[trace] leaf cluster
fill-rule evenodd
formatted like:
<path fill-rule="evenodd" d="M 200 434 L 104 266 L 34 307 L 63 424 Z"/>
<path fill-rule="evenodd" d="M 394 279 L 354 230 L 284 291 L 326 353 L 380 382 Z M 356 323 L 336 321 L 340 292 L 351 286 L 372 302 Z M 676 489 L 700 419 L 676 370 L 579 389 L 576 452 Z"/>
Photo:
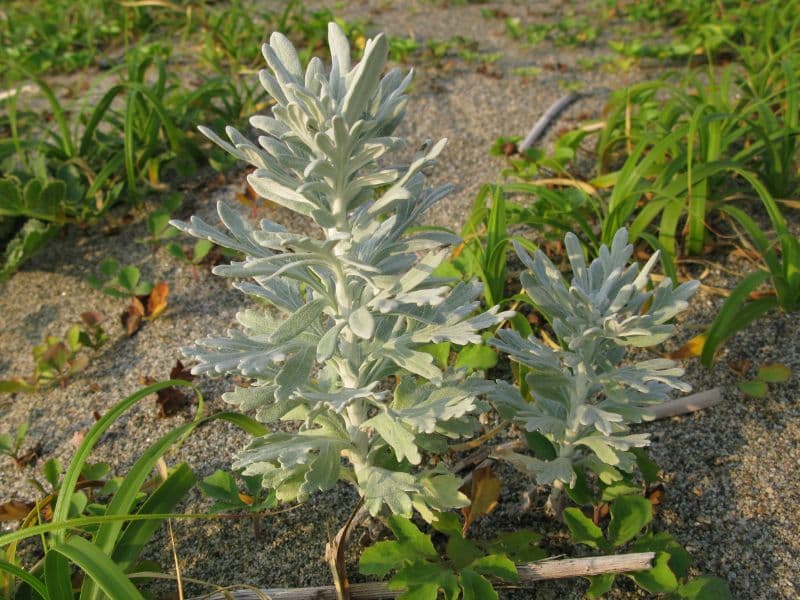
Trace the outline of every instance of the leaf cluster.
<path fill-rule="evenodd" d="M 46 336 L 42 343 L 33 347 L 32 351 L 35 367 L 31 376 L 0 380 L 0 392 L 11 393 L 29 393 L 45 389 L 57 385 L 66 385 L 70 378 L 88 367 L 90 360 L 89 350 L 97 350 L 109 339 L 101 325 L 102 317 L 96 313 L 86 312 L 81 315 L 82 323 L 70 326 L 62 338 L 55 336 Z"/>
<path fill-rule="evenodd" d="M 435 530 L 447 536 L 444 552 L 440 552 L 434 545 L 430 535 L 422 533 L 409 519 L 399 515 L 389 516 L 388 524 L 396 539 L 379 542 L 363 551 L 359 563 L 359 570 L 364 575 L 375 575 L 383 577 L 395 571 L 388 585 L 390 590 L 404 590 L 399 599 L 436 600 L 442 591 L 447 600 L 498 599 L 490 578 L 513 584 L 519 579 L 514 561 L 529 561 L 542 559 L 546 554 L 535 545 L 542 537 L 525 529 L 502 535 L 490 542 L 479 543 L 463 537 L 459 520 L 454 513 L 442 513 L 431 523 Z"/>
<path fill-rule="evenodd" d="M 649 407 L 665 400 L 672 389 L 688 391 L 690 386 L 679 379 L 683 372 L 671 359 L 653 359 L 623 364 L 628 348 L 644 348 L 661 343 L 674 333 L 672 319 L 684 309 L 697 287 L 697 282 L 686 283 L 674 289 L 669 279 L 649 290 L 649 275 L 658 258 L 655 254 L 640 271 L 637 263 L 628 265 L 633 249 L 627 242 L 627 231 L 619 230 L 611 247 L 601 246 L 600 256 L 587 266 L 578 238 L 568 233 L 564 242 L 572 269 L 572 281 L 568 284 L 553 263 L 540 250 L 532 257 L 518 244 L 515 250 L 527 268 L 520 281 L 536 308 L 546 317 L 558 339 L 559 347 L 553 349 L 533 336 L 525 338 L 514 330 L 500 330 L 492 344 L 523 368 L 523 376 L 532 397 L 528 401 L 517 388 L 500 381 L 495 392 L 489 391 L 502 415 L 522 425 L 528 432 L 538 432 L 546 443 L 538 458 L 506 451 L 497 455 L 535 477 L 540 484 L 576 485 L 576 465 L 601 475 L 610 471 L 618 479 L 621 472 L 631 472 L 637 461 L 632 449 L 648 445 L 648 434 L 631 434 L 629 425 L 650 419 Z"/>

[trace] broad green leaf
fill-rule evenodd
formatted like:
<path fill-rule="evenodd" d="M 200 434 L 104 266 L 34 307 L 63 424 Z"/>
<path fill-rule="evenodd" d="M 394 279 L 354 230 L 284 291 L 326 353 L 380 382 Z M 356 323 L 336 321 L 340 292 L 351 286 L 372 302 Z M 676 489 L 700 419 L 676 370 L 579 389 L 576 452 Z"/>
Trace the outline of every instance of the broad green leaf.
<path fill-rule="evenodd" d="M 554 460 L 557 456 L 557 451 L 553 443 L 542 434 L 536 431 L 525 431 L 524 436 L 528 447 L 532 450 L 535 457 L 541 460 L 546 461 Z"/>
<path fill-rule="evenodd" d="M 205 239 L 201 239 L 196 242 L 193 248 L 192 263 L 198 264 L 206 257 L 214 246 L 213 242 Z"/>
<path fill-rule="evenodd" d="M 440 512 L 442 513 L 437 513 L 435 518 L 431 523 L 432 527 L 436 530 L 448 536 L 461 536 L 462 525 L 461 521 L 455 512 Z"/>
<path fill-rule="evenodd" d="M 423 583 L 408 589 L 398 596 L 398 600 L 437 600 L 439 597 L 439 593 L 440 585 L 437 583 Z"/>
<path fill-rule="evenodd" d="M 738 382 L 737 385 L 738 389 L 743 393 L 754 398 L 762 399 L 765 398 L 768 392 L 768 386 L 766 382 L 757 380 L 753 381 Z"/>
<path fill-rule="evenodd" d="M 238 487 L 233 477 L 229 472 L 218 470 L 211 475 L 204 478 L 198 485 L 203 494 L 211 498 L 219 500 L 230 500 L 238 498 Z"/>
<path fill-rule="evenodd" d="M 635 455 L 637 465 L 643 478 L 647 484 L 652 484 L 660 480 L 659 474 L 660 468 L 649 456 L 644 448 L 633 448 L 629 451 Z"/>
<path fill-rule="evenodd" d="M 639 586 L 652 593 L 666 593 L 676 591 L 679 582 L 669 566 L 670 555 L 665 552 L 657 552 L 653 565 L 650 569 L 630 574 L 630 576 Z"/>
<path fill-rule="evenodd" d="M 439 556 L 431 541 L 430 536 L 423 533 L 406 517 L 396 514 L 389 517 L 388 524 L 398 541 L 411 548 L 419 557 L 435 559 Z"/>
<path fill-rule="evenodd" d="M 515 562 L 533 562 L 545 558 L 548 554 L 536 545 L 542 540 L 542 535 L 530 530 L 523 529 L 515 531 L 501 534 L 489 543 L 488 550 L 494 554 L 505 554 Z"/>
<path fill-rule="evenodd" d="M 451 346 L 450 342 L 441 342 L 436 344 L 432 343 L 419 346 L 418 350 L 431 354 L 434 358 L 437 366 L 442 370 L 446 370 L 448 364 Z"/>
<path fill-rule="evenodd" d="M 50 458 L 45 463 L 43 469 L 43 474 L 46 480 L 51 486 L 53 489 L 57 489 L 61 475 L 62 467 L 57 458 Z"/>
<path fill-rule="evenodd" d="M 756 377 L 762 381 L 772 383 L 781 383 L 789 380 L 792 374 L 791 369 L 785 365 L 777 363 L 765 365 L 759 369 Z"/>
<path fill-rule="evenodd" d="M 595 495 L 588 482 L 583 468 L 578 467 L 574 467 L 575 479 L 572 486 L 566 486 L 564 491 L 573 501 L 580 506 L 589 506 L 595 504 Z"/>
<path fill-rule="evenodd" d="M 86 480 L 99 480 L 108 475 L 111 469 L 109 463 L 100 462 L 96 463 L 90 464 L 85 464 L 81 472 L 82 478 Z"/>
<path fill-rule="evenodd" d="M 729 600 L 733 598 L 728 585 L 725 581 L 719 578 L 710 576 L 703 576 L 693 579 L 688 583 L 679 587 L 677 591 L 677 597 L 688 600 Z"/>
<path fill-rule="evenodd" d="M 649 500 L 640 496 L 623 496 L 613 501 L 610 506 L 611 520 L 609 524 L 607 533 L 609 542 L 615 547 L 619 547 L 634 538 L 652 519 L 652 506 Z"/>
<path fill-rule="evenodd" d="M 602 548 L 605 544 L 603 537 L 602 530 L 596 525 L 578 508 L 570 507 L 563 510 L 563 515 L 564 521 L 570 530 L 575 543 L 581 543 L 594 548 Z"/>
<path fill-rule="evenodd" d="M 400 569 L 407 564 L 420 558 L 413 545 L 391 540 L 393 541 L 380 541 L 368 547 L 363 551 L 359 560 L 359 572 L 363 575 L 372 575 L 384 577 L 391 571 Z"/>
<path fill-rule="evenodd" d="M 498 596 L 490 582 L 483 576 L 470 569 L 466 569 L 461 572 L 459 582 L 463 591 L 462 600 L 497 600 Z"/>
<path fill-rule="evenodd" d="M 456 369 L 463 368 L 479 370 L 485 370 L 495 367 L 498 359 L 496 350 L 488 346 L 475 344 L 470 344 L 458 352 L 455 364 Z"/>
<path fill-rule="evenodd" d="M 587 577 L 591 584 L 587 592 L 587 597 L 593 600 L 601 598 L 605 594 L 609 592 L 612 588 L 617 575 L 613 574 L 606 574 Z"/>
<path fill-rule="evenodd" d="M 665 552 L 670 555 L 669 566 L 673 573 L 679 578 L 684 578 L 688 576 L 689 568 L 692 563 L 691 557 L 685 549 L 669 534 L 665 532 L 658 533 L 648 533 L 637 539 L 631 547 L 631 552 Z"/>
<path fill-rule="evenodd" d="M 421 594 L 428 594 L 432 590 L 437 591 L 441 588 L 445 593 L 445 598 L 454 600 L 457 598 L 458 582 L 455 575 L 449 568 L 442 564 L 422 561 L 418 560 L 398 571 L 388 584 L 389 590 L 398 590 L 405 589 L 409 591 L 400 598 L 424 598 L 429 597 Z M 430 598 L 436 598 L 439 596 L 435 595 Z"/>
<path fill-rule="evenodd" d="M 513 561 L 503 554 L 492 554 L 479 558 L 470 564 L 470 568 L 482 574 L 493 576 L 510 583 L 516 583 L 519 579 L 516 567 Z"/>
<path fill-rule="evenodd" d="M 446 546 L 446 553 L 452 562 L 456 569 L 461 569 L 467 566 L 483 554 L 476 544 L 469 540 L 462 537 L 460 531 L 457 534 L 451 535 L 448 539 Z"/>
<path fill-rule="evenodd" d="M 609 502 L 617 498 L 641 493 L 643 488 L 626 478 L 621 481 L 613 483 L 602 488 L 602 492 L 600 498 L 602 502 Z"/>
<path fill-rule="evenodd" d="M 120 265 L 118 261 L 113 258 L 107 258 L 102 261 L 100 265 L 100 269 L 103 274 L 106 278 L 114 277 L 118 273 L 120 269 Z"/>
<path fill-rule="evenodd" d="M 118 281 L 121 286 L 129 291 L 133 291 L 135 290 L 140 279 L 140 270 L 134 266 L 129 265 L 122 268 L 118 275 Z"/>

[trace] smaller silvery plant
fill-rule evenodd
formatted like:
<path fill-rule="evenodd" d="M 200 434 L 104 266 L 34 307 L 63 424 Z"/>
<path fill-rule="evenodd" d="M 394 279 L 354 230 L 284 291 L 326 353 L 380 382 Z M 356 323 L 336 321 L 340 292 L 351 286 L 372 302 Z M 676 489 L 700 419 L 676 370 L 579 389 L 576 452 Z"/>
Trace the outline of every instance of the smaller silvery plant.
<path fill-rule="evenodd" d="M 536 308 L 545 316 L 557 336 L 560 347 L 555 349 L 532 336 L 526 339 L 513 330 L 503 329 L 491 343 L 521 366 L 532 396 L 528 402 L 516 387 L 498 381 L 496 390 L 489 390 L 500 413 L 531 432 L 538 432 L 552 444 L 555 456 L 548 460 L 510 451 L 498 452 L 496 457 L 509 462 L 536 479 L 539 484 L 553 486 L 548 507 L 560 515 L 561 495 L 565 485 L 575 486 L 577 469 L 589 469 L 606 483 L 622 479 L 623 474 L 633 471 L 636 459 L 631 449 L 649 445 L 649 433 L 631 433 L 629 425 L 652 419 L 651 407 L 666 400 L 671 390 L 690 391 L 690 386 L 680 379 L 684 372 L 673 360 L 658 358 L 633 362 L 625 360 L 630 348 L 644 348 L 659 344 L 674 333 L 673 318 L 686 308 L 699 283 L 693 280 L 675 288 L 668 277 L 651 289 L 649 275 L 659 257 L 656 252 L 640 271 L 637 263 L 628 264 L 633 252 L 625 228 L 617 232 L 610 247 L 601 246 L 599 257 L 587 267 L 579 240 L 574 234 L 566 234 L 565 245 L 573 275 L 569 285 L 556 267 L 540 250 L 532 258 L 521 245 L 515 244 L 516 252 L 528 270 L 521 275 L 521 283 Z"/>
<path fill-rule="evenodd" d="M 261 84 L 275 101 L 271 116 L 253 116 L 249 123 L 262 133 L 255 143 L 233 128 L 227 128 L 228 142 L 204 127 L 201 131 L 224 149 L 257 168 L 247 179 L 260 196 L 308 218 L 319 230 L 314 236 L 291 232 L 277 222 L 263 219 L 256 229 L 223 203 L 217 205 L 225 233 L 196 218 L 172 224 L 186 232 L 239 252 L 244 258 L 214 269 L 215 274 L 239 279 L 234 286 L 272 309 L 247 309 L 236 316 L 242 329 L 203 339 L 183 353 L 196 360 L 193 374 L 240 375 L 251 382 L 222 397 L 265 423 L 289 422 L 278 430 L 253 440 L 237 457 L 233 467 L 258 477 L 284 501 L 301 500 L 342 480 L 352 483 L 373 516 L 384 510 L 409 516 L 414 508 L 425 516 L 468 503 L 459 490 L 461 481 L 442 464 L 430 467 L 423 454 L 445 451 L 449 440 L 471 435 L 479 428 L 475 415 L 487 409 L 479 397 L 481 378 L 466 378 L 463 372 L 442 371 L 421 347 L 434 342 L 479 343 L 481 331 L 513 315 L 494 308 L 476 315 L 481 284 L 444 281 L 432 275 L 458 238 L 440 231 L 410 230 L 422 214 L 450 191 L 451 186 L 429 187 L 424 175 L 444 146 L 445 140 L 423 146 L 409 165 L 387 166 L 385 155 L 405 145 L 394 133 L 404 114 L 410 77 L 393 68 L 382 77 L 389 48 L 383 34 L 367 42 L 362 61 L 351 66 L 349 43 L 337 24 L 329 24 L 330 68 L 314 57 L 305 70 L 288 38 L 275 32 L 262 50 L 269 68 L 260 72 Z"/>

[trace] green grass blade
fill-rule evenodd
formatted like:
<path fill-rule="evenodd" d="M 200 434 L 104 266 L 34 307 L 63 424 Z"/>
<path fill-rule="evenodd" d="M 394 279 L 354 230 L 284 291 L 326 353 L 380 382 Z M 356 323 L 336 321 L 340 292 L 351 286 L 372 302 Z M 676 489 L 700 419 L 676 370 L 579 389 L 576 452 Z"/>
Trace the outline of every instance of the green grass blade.
<path fill-rule="evenodd" d="M 770 242 L 758 225 L 750 216 L 737 206 L 731 205 L 726 205 L 721 208 L 721 211 L 733 217 L 747 233 L 769 269 L 773 276 L 779 274 L 781 270 L 780 262 L 774 251 Z"/>
<path fill-rule="evenodd" d="M 4 560 L 0 560 L 0 571 L 3 571 L 15 578 L 19 579 L 30 587 L 38 596 L 44 600 L 49 600 L 50 596 L 46 587 L 42 581 L 25 570 Z"/>
<path fill-rule="evenodd" d="M 59 130 L 62 147 L 66 155 L 71 158 L 75 156 L 75 148 L 73 143 L 64 111 L 52 90 L 44 81 L 38 78 L 31 77 L 46 97 L 50 105 L 53 112 L 53 117 Z"/>
<path fill-rule="evenodd" d="M 136 190 L 135 149 L 134 135 L 135 129 L 136 101 L 137 91 L 131 91 L 128 95 L 126 101 L 124 128 L 123 138 L 124 144 L 125 169 L 127 178 L 128 194 L 134 194 Z"/>
<path fill-rule="evenodd" d="M 106 593 L 109 598 L 133 600 L 144 598 L 121 569 L 115 565 L 113 561 L 90 542 L 78 536 L 73 536 L 69 541 L 60 543 L 53 548 L 50 552 L 57 552 L 74 563 Z"/>
<path fill-rule="evenodd" d="M 624 225 L 634 210 L 640 195 L 636 193 L 636 189 L 649 170 L 657 160 L 661 160 L 673 144 L 686 134 L 685 128 L 681 127 L 669 134 L 652 147 L 649 139 L 644 139 L 639 143 L 623 165 L 609 200 L 607 216 L 603 224 L 602 239 L 605 244 L 610 244 L 616 231 Z M 647 152 L 642 159 L 646 149 Z"/>
<path fill-rule="evenodd" d="M 659 227 L 659 240 L 664 248 L 673 256 L 676 256 L 677 240 L 677 231 L 678 223 L 685 207 L 682 202 L 671 202 L 666 204 L 662 212 Z"/>
<path fill-rule="evenodd" d="M 172 512 L 175 507 L 196 482 L 196 477 L 186 463 L 181 463 L 159 486 L 145 501 L 137 514 L 155 514 Z M 113 560 L 123 571 L 127 571 L 141 553 L 145 545 L 162 524 L 162 520 L 144 520 L 131 523 L 125 530 L 118 540 L 112 555 Z"/>
<path fill-rule="evenodd" d="M 747 300 L 748 295 L 770 276 L 766 271 L 757 271 L 745 277 L 733 290 L 724 303 L 708 331 L 701 358 L 701 363 L 707 367 L 711 366 L 717 349 L 723 342 L 735 333 L 746 327 L 750 322 L 777 304 L 775 298 L 763 298 L 750 303 L 751 308 L 744 314 L 743 307 Z M 750 320 L 745 320 L 746 316 Z"/>
<path fill-rule="evenodd" d="M 79 146 L 79 155 L 83 157 L 87 156 L 95 132 L 110 106 L 112 102 L 124 89 L 124 85 L 116 85 L 106 92 L 94 109 L 89 120 L 86 124 Z"/>
<path fill-rule="evenodd" d="M 98 420 L 85 436 L 83 441 L 78 448 L 65 474 L 59 494 L 53 512 L 52 525 L 62 526 L 67 519 L 72 496 L 81 471 L 91 451 L 105 431 L 129 408 L 145 397 L 165 388 L 179 386 L 188 386 L 196 390 L 195 386 L 185 381 L 179 380 L 169 380 L 159 382 L 141 389 L 124 399 Z M 65 532 L 56 531 L 54 537 L 57 542 L 65 541 Z M 0 536 L 0 545 L 3 545 L 2 538 Z"/>
<path fill-rule="evenodd" d="M 128 515 L 144 482 L 161 456 L 188 432 L 196 426 L 197 422 L 190 422 L 172 430 L 145 451 L 129 471 L 106 509 L 106 515 Z M 111 556 L 123 526 L 123 522 L 112 522 L 101 525 L 93 537 L 93 543 L 104 555 Z M 96 598 L 95 590 L 86 591 L 84 587 L 86 593 L 82 594 L 82 598 Z"/>
<path fill-rule="evenodd" d="M 73 596 L 71 581 L 71 571 L 68 560 L 62 555 L 48 550 L 44 558 L 44 579 L 47 587 L 50 600 L 72 600 Z"/>

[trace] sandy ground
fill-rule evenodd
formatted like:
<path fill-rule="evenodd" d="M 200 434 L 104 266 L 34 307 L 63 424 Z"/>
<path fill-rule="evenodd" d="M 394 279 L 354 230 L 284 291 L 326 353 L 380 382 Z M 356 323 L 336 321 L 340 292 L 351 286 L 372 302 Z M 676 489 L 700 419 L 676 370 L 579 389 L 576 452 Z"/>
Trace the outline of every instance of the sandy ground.
<path fill-rule="evenodd" d="M 29 349 L 47 334 L 61 334 L 86 309 L 105 313 L 111 341 L 92 358 L 90 367 L 66 387 L 41 394 L 2 397 L 2 429 L 8 431 L 27 419 L 32 423 L 25 446 L 39 446 L 39 465 L 16 470 L 9 459 L 0 461 L 0 501 L 38 497 L 28 478 L 39 475 L 42 462 L 53 455 L 66 464 L 74 450 L 73 436 L 91 426 L 94 410 L 102 413 L 140 387 L 141 377 L 165 378 L 180 355 L 178 348 L 200 337 L 227 329 L 245 302 L 229 284 L 202 269 L 197 273 L 137 241 L 145 232 L 142 209 L 133 225 L 108 234 L 68 229 L 0 289 L 0 377 L 28 374 L 33 366 Z M 653 423 L 653 458 L 663 467 L 667 482 L 665 499 L 658 510 L 657 527 L 673 534 L 695 557 L 697 570 L 727 579 L 736 598 L 796 598 L 800 592 L 800 521 L 795 513 L 800 500 L 794 474 L 800 455 L 800 427 L 797 378 L 771 389 L 765 401 L 742 397 L 728 364 L 744 358 L 756 365 L 778 361 L 800 372 L 797 318 L 776 314 L 763 319 L 729 342 L 714 370 L 687 363 L 688 379 L 698 391 L 721 385 L 725 399 L 722 405 L 695 415 Z M 502 162 L 487 152 L 498 135 L 523 135 L 547 107 L 564 93 L 563 84 L 578 81 L 590 95 L 567 110 L 546 139 L 580 120 L 600 116 L 606 91 L 654 75 L 653 71 L 581 69 L 577 60 L 606 52 L 601 48 L 525 48 L 504 35 L 503 19 L 483 19 L 479 9 L 495 7 L 527 19 L 554 18 L 548 11 L 559 3 L 465 5 L 449 7 L 434 2 L 355 2 L 336 15 L 369 17 L 372 31 L 439 39 L 458 34 L 479 40 L 481 51 L 503 54 L 494 66 L 501 78 L 477 72 L 477 66 L 456 58 L 435 71 L 423 68 L 414 87 L 402 131 L 413 147 L 427 138 L 446 137 L 450 140 L 433 178 L 458 184 L 458 189 L 429 216 L 429 222 L 459 229 L 479 185 L 498 180 Z M 225 585 L 295 586 L 327 584 L 330 577 L 322 558 L 325 541 L 346 519 L 357 497 L 343 485 L 330 493 L 316 495 L 301 507 L 264 520 L 262 535 L 256 540 L 249 520 L 180 522 L 175 524 L 177 550 L 183 575 Z M 140 266 L 146 279 L 170 282 L 170 309 L 131 338 L 124 337 L 116 318 L 124 304 L 94 291 L 84 281 L 108 255 Z M 167 419 L 158 419 L 155 401 L 149 398 L 124 416 L 98 446 L 93 459 L 110 461 L 121 474 L 151 442 L 191 416 L 189 410 Z M 244 436 L 226 425 L 215 424 L 196 432 L 170 461 L 187 460 L 200 477 L 229 466 L 230 456 L 246 442 Z M 519 495 L 528 485 L 516 472 L 499 467 L 506 486 L 498 510 L 474 528 L 477 536 L 524 526 L 552 533 L 558 529 L 538 511 L 519 513 Z M 242 175 L 234 172 L 222 186 L 211 177 L 187 183 L 184 216 L 194 212 L 214 222 L 213 207 L 218 199 L 234 203 Z M 503 593 L 508 598 L 579 598 L 587 583 L 572 581 Z M 721 299 L 700 294 L 680 329 L 686 340 L 712 319 Z M 232 382 L 202 380 L 210 411 L 222 409 L 221 394 Z M 172 571 L 165 534 L 161 534 L 147 554 Z M 704 276 L 704 284 L 730 286 L 731 278 L 713 265 Z M 193 492 L 183 509 L 202 512 L 209 504 Z M 522 65 L 542 68 L 540 75 L 526 79 L 511 73 Z M 305 225 L 277 210 L 269 216 L 299 229 Z M 625 583 L 614 592 L 615 597 L 644 597 Z M 554 552 L 575 552 L 557 535 L 552 541 Z M 152 589 L 160 597 L 172 597 L 174 586 L 164 584 Z"/>

